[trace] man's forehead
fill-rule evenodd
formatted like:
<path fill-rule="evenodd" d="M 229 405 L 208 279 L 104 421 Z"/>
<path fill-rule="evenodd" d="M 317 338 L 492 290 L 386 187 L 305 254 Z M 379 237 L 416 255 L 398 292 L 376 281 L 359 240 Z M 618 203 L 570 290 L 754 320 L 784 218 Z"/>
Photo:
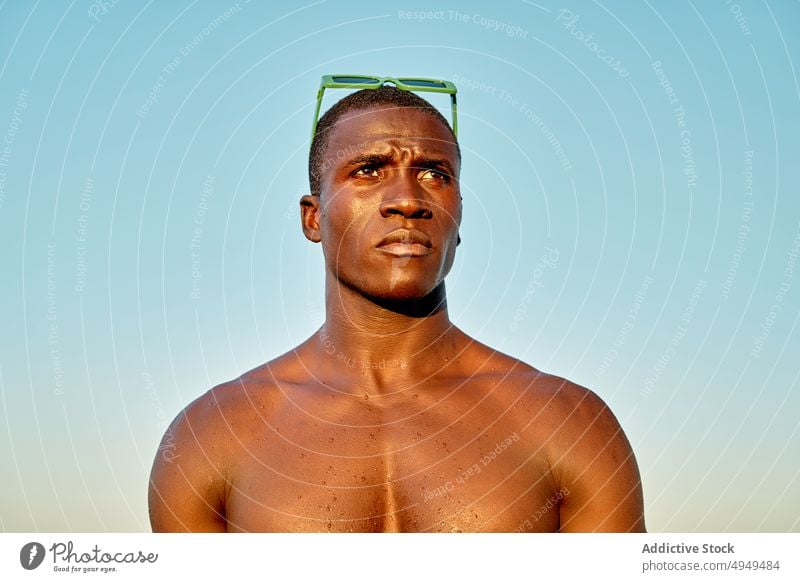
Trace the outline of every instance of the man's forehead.
<path fill-rule="evenodd" d="M 356 147 L 360 149 L 376 147 L 389 148 L 393 146 L 410 147 L 427 150 L 434 150 L 455 155 L 456 149 L 452 133 L 443 123 L 432 114 L 411 108 L 384 107 L 380 108 L 360 109 L 342 115 L 333 129 L 328 146 L 334 145 L 340 148 L 344 146 Z"/>

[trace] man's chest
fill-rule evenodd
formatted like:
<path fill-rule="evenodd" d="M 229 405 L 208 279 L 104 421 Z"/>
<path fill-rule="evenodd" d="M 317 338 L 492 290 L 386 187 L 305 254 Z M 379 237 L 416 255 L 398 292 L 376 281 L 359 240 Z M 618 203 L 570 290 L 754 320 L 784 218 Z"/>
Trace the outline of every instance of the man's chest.
<path fill-rule="evenodd" d="M 546 461 L 546 448 L 530 436 L 535 432 L 513 415 L 438 409 L 389 418 L 384 415 L 379 422 L 371 422 L 368 415 L 356 419 L 343 412 L 338 423 L 306 414 L 290 418 L 278 415 L 266 421 L 267 428 L 259 438 L 244 438 L 230 477 L 231 486 L 225 508 L 229 531 L 366 532 L 408 532 L 555 531 L 558 527 L 558 505 L 561 498 Z"/>

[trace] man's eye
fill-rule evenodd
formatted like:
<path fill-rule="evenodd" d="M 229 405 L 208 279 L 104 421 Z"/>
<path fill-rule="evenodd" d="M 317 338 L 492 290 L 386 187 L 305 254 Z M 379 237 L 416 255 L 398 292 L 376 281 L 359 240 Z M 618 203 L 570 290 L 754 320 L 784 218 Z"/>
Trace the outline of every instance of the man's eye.
<path fill-rule="evenodd" d="M 364 177 L 378 177 L 378 167 L 369 165 L 367 166 L 363 166 L 354 172 L 353 176 Z"/>
<path fill-rule="evenodd" d="M 419 179 L 426 180 L 431 180 L 440 182 L 445 183 L 449 183 L 451 179 L 449 175 L 441 171 L 436 170 L 432 169 L 427 169 L 422 172 Z"/>

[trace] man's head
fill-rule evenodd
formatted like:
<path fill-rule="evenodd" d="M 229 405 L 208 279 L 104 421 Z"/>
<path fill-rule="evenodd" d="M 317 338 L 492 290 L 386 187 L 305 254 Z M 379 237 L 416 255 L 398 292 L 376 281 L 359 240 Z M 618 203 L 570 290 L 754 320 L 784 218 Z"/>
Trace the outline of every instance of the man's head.
<path fill-rule="evenodd" d="M 313 194 L 301 198 L 303 232 L 310 241 L 322 243 L 328 273 L 340 283 L 365 295 L 390 300 L 407 300 L 425 297 L 440 285 L 453 264 L 461 219 L 461 199 L 458 181 L 461 157 L 458 145 L 450 126 L 434 107 L 416 95 L 389 86 L 374 90 L 363 90 L 345 98 L 325 114 L 318 124 L 310 158 L 309 171 Z"/>
<path fill-rule="evenodd" d="M 340 100 L 321 117 L 317 124 L 310 151 L 308 169 L 310 192 L 314 195 L 319 195 L 321 177 L 330 166 L 335 158 L 344 154 L 340 152 L 327 152 L 328 142 L 340 119 L 346 114 L 357 110 L 399 108 L 415 109 L 432 116 L 449 129 L 453 140 L 458 150 L 459 164 L 461 155 L 457 140 L 447 121 L 436 108 L 427 101 L 412 92 L 400 90 L 392 86 L 385 85 L 377 89 L 365 89 L 352 94 Z"/>

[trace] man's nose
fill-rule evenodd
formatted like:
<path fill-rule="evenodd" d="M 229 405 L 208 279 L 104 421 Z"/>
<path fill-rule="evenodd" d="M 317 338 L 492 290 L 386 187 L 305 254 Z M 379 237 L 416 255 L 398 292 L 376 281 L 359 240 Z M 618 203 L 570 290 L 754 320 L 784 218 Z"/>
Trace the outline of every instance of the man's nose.
<path fill-rule="evenodd" d="M 380 212 L 385 219 L 393 215 L 400 215 L 406 218 L 419 218 L 426 219 L 432 217 L 432 208 L 426 198 L 424 190 L 415 177 L 416 172 L 398 172 L 391 184 L 386 190 L 385 196 L 380 208 Z"/>

